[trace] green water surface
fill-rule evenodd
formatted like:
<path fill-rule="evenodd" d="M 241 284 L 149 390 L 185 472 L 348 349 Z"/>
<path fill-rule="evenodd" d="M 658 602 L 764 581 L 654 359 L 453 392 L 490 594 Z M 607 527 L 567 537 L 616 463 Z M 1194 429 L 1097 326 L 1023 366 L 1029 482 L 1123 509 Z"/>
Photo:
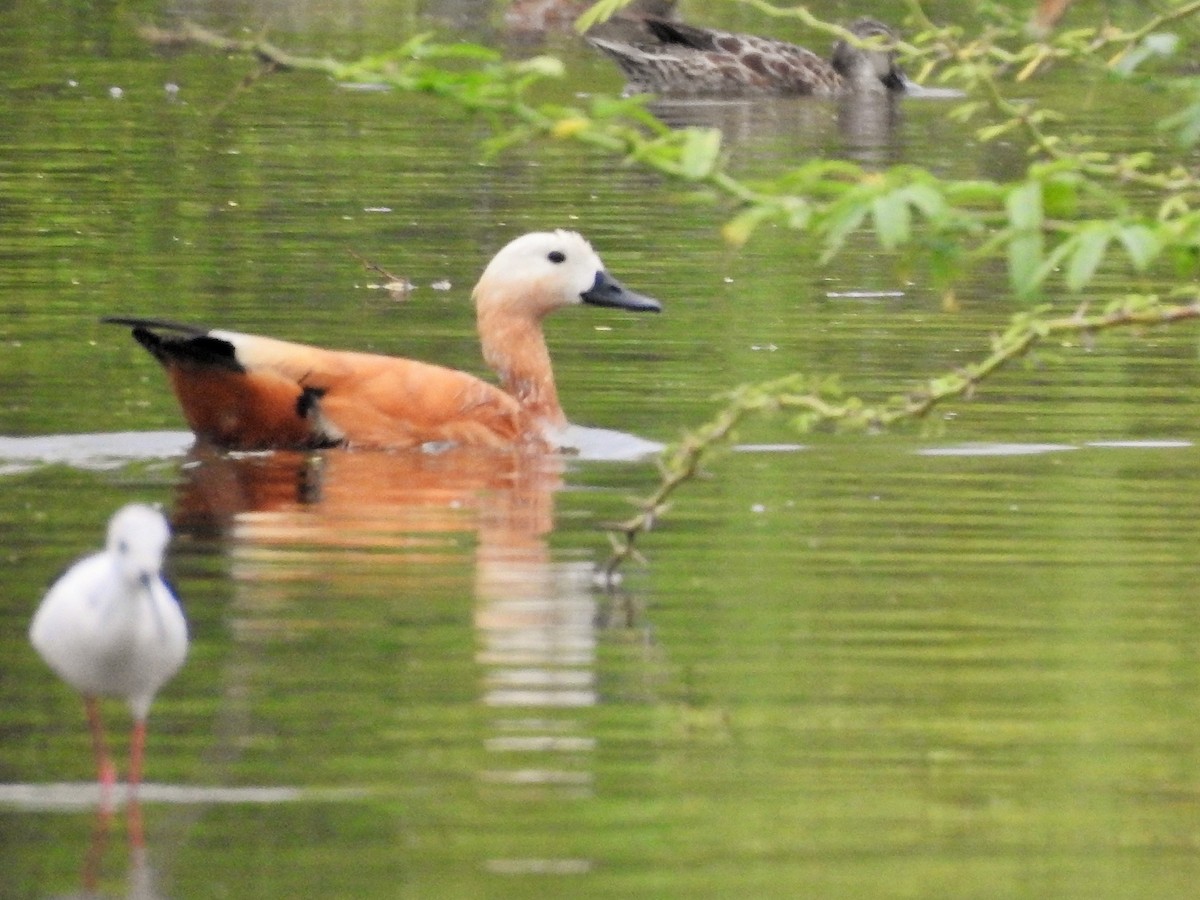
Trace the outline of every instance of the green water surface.
<path fill-rule="evenodd" d="M 615 595 L 594 590 L 590 571 L 609 549 L 603 530 L 657 483 L 653 464 L 564 461 L 549 471 L 378 455 L 102 458 L 6 459 L 0 471 L 0 897 L 45 897 L 78 890 L 93 831 L 90 803 L 50 804 L 52 784 L 85 799 L 93 769 L 79 700 L 44 667 L 24 638 L 35 603 L 65 564 L 98 544 L 109 513 L 132 498 L 162 503 L 177 532 L 169 564 L 192 626 L 191 657 L 151 711 L 145 798 L 146 860 L 131 856 L 119 815 L 97 871 L 102 891 L 178 897 L 1188 897 L 1200 878 L 1200 626 L 1194 609 L 1198 508 L 1197 339 L 1187 328 L 1048 348 L 922 424 L 884 435 L 796 434 L 783 418 L 745 426 L 741 442 L 805 447 L 728 454 L 680 494 Z M 766 230 L 738 252 L 719 241 L 725 211 L 631 165 L 561 144 L 542 143 L 485 160 L 477 147 L 488 127 L 429 97 L 343 89 L 321 77 L 280 73 L 242 85 L 255 64 L 219 54 L 150 51 L 132 25 L 168 15 L 155 4 L 15 3 L 0 11 L 0 436 L 156 433 L 185 427 L 160 371 L 123 330 L 97 324 L 102 314 L 146 315 L 425 359 L 482 373 L 468 293 L 490 254 L 519 232 L 559 226 L 582 230 L 625 284 L 663 300 L 662 317 L 572 309 L 547 323 L 562 400 L 572 420 L 669 442 L 706 419 L 734 384 L 797 372 L 840 375 L 848 391 L 882 397 L 983 354 L 1013 310 L 999 261 L 961 287 L 955 312 L 918 272 L 907 278 L 865 237 L 827 267 L 798 234 Z M 909 102 L 879 136 L 839 128 L 836 108 L 794 102 L 718 112 L 737 165 L 759 172 L 819 155 L 926 165 L 942 175 L 1014 178 L 1025 164 L 1019 149 L 977 145 L 941 102 Z M 493 6 L 392 4 L 276 11 L 279 44 L 351 57 L 428 29 L 504 45 Z M 1053 80 L 1029 87 L 1124 149 L 1161 145 L 1153 126 L 1167 99 Z M 610 64 L 565 37 L 550 42 L 569 64 L 561 95 L 621 86 Z M 407 301 L 391 299 L 350 250 L 417 284 Z M 238 4 L 207 10 L 210 26 L 258 26 L 268 13 Z M 1138 285 L 1115 272 L 1094 291 L 1097 303 Z M 128 716 L 116 703 L 107 708 L 119 756 Z M 726 10 L 726 24 L 763 25 Z"/>

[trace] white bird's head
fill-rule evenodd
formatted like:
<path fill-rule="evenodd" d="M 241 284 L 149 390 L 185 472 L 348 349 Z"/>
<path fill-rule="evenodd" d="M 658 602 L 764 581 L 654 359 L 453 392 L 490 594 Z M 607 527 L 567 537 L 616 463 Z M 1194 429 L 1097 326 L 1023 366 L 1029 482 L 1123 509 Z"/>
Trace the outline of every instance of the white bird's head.
<path fill-rule="evenodd" d="M 156 509 L 148 505 L 135 503 L 123 507 L 114 514 L 108 526 L 106 548 L 116 561 L 117 568 L 128 581 L 146 585 L 161 573 L 165 552 L 170 539 L 170 529 L 164 516 Z"/>
<path fill-rule="evenodd" d="M 552 232 L 534 232 L 516 238 L 498 252 L 485 269 L 475 289 L 474 295 L 478 312 L 482 316 L 498 313 L 525 315 L 538 319 L 555 310 L 569 305 L 587 304 L 612 307 L 635 311 L 661 312 L 661 305 L 654 299 L 629 290 L 607 274 L 599 257 L 587 241 L 576 232 L 559 230 Z"/>

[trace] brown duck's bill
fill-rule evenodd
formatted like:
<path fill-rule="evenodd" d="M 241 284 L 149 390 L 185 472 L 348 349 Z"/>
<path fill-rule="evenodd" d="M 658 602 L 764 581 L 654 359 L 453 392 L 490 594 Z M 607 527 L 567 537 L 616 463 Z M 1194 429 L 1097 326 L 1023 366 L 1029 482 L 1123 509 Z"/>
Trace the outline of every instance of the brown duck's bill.
<path fill-rule="evenodd" d="M 593 286 L 580 295 L 583 302 L 592 305 L 623 309 L 631 311 L 662 312 L 662 307 L 658 300 L 633 292 L 624 287 L 621 283 L 601 270 L 596 276 Z"/>

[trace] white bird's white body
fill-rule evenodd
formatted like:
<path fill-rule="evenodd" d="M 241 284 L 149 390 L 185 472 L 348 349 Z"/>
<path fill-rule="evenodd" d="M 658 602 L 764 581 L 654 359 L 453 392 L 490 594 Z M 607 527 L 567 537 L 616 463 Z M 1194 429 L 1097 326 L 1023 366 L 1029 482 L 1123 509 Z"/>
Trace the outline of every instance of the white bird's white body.
<path fill-rule="evenodd" d="M 48 665 L 69 684 L 84 695 L 125 698 L 135 719 L 145 719 L 155 693 L 180 669 L 187 652 L 187 624 L 176 600 L 157 572 L 147 583 L 123 579 L 112 555 L 104 551 L 79 561 L 54 584 L 36 613 L 30 632 L 31 642 Z"/>
<path fill-rule="evenodd" d="M 111 777 L 98 716 L 96 697 L 115 697 L 127 700 L 134 719 L 134 739 L 131 749 L 130 783 L 140 781 L 145 722 L 154 694 L 179 670 L 186 656 L 188 644 L 187 624 L 180 606 L 160 573 L 170 531 L 165 519 L 157 510 L 139 503 L 122 507 L 110 521 L 106 549 L 78 561 L 52 586 L 33 617 L 29 639 L 46 664 L 84 696 L 92 725 L 102 782 Z"/>

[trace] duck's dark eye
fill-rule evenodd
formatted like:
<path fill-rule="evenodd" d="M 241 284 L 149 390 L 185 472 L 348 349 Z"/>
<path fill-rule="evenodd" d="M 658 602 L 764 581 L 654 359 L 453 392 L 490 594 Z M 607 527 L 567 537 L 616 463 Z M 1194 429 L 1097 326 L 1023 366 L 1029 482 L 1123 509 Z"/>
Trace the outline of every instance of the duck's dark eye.
<path fill-rule="evenodd" d="M 565 261 L 566 255 L 560 251 L 557 250 L 549 252 L 548 256 L 549 261 L 555 264 L 560 264 Z"/>

